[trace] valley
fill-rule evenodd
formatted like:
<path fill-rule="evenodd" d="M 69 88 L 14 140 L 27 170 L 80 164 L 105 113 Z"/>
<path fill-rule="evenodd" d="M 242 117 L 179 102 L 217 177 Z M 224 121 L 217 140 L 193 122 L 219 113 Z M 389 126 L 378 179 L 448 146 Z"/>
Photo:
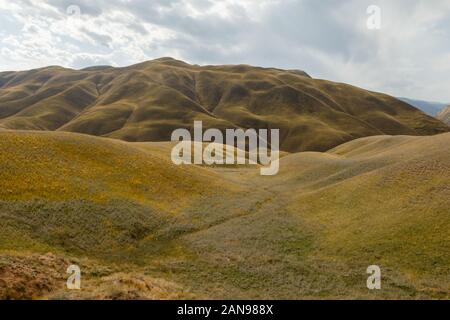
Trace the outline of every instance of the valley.
<path fill-rule="evenodd" d="M 76 70 L 59 67 L 0 73 L 0 299 L 420 299 L 448 299 L 450 290 L 450 126 L 393 97 L 345 84 L 311 78 L 304 71 L 254 67 L 246 65 L 205 66 L 192 65 L 170 58 L 162 58 L 122 68 L 101 67 Z M 280 133 L 275 175 L 263 176 L 263 164 L 244 164 L 242 159 L 250 155 L 243 145 L 224 145 L 227 129 L 235 133 L 247 130 Z M 186 137 L 200 137 L 194 125 L 201 122 L 203 130 L 215 129 L 215 136 L 223 139 L 210 144 L 187 144 L 188 158 L 174 163 L 173 154 L 178 142 L 171 139 L 174 130 L 181 130 Z M 371 265 L 381 266 L 382 290 L 368 290 L 366 268 Z M 81 269 L 81 290 L 68 290 L 66 270 L 72 264 Z M 223 157 L 237 157 L 237 164 L 198 160 L 202 155 L 217 156 L 216 150 L 225 150 Z"/>
<path fill-rule="evenodd" d="M 174 166 L 170 160 L 167 143 L 132 143 L 71 133 L 15 132 L 0 132 L 0 148 L 5 151 L 0 158 L 1 171 L 0 188 L 0 277 L 2 298 L 198 299 L 203 298 L 222 299 L 389 298 L 448 298 L 450 225 L 449 212 L 450 187 L 449 182 L 450 134 L 429 137 L 381 136 L 358 139 L 325 152 L 306 152 L 286 154 L 281 158 L 279 175 L 267 177 L 261 176 L 257 167 Z M 379 264 L 383 271 L 383 291 L 369 291 L 365 286 L 365 269 L 372 264 Z M 82 291 L 65 290 L 65 267 L 75 262 L 82 270 Z M 14 279 L 5 286 L 7 276 Z"/>

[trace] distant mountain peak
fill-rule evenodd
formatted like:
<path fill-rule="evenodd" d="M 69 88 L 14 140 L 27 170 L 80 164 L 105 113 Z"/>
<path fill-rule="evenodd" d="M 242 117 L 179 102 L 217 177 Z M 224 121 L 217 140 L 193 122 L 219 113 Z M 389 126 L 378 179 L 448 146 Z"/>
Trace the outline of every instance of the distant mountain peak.
<path fill-rule="evenodd" d="M 426 101 L 422 100 L 400 97 L 397 99 L 399 99 L 421 110 L 431 116 L 435 117 L 440 110 L 445 106 L 446 106 L 446 103 L 444 103 L 433 101 Z"/>

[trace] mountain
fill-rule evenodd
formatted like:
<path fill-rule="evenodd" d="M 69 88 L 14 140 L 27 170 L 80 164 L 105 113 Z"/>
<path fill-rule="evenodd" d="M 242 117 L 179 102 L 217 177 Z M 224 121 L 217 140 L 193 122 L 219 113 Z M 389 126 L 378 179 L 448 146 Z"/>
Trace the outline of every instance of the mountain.
<path fill-rule="evenodd" d="M 280 161 L 280 174 L 269 177 L 260 176 L 258 167 L 231 167 L 174 166 L 170 160 L 170 143 L 134 143 L 73 133 L 4 131 L 0 135 L 0 267 L 0 298 L 101 299 L 256 299 L 342 298 L 387 299 L 449 298 L 450 258 L 450 187 L 450 133 L 426 137 L 396 136 L 375 136 L 353 140 L 326 152 L 306 152 L 286 154 Z M 82 271 L 82 290 L 65 290 L 66 269 L 69 264 L 78 264 Z M 382 290 L 366 290 L 367 266 L 377 264 L 382 270 Z"/>
<path fill-rule="evenodd" d="M 435 117 L 441 109 L 447 105 L 447 104 L 436 102 L 425 101 L 421 100 L 417 100 L 405 98 L 397 98 L 421 110 L 431 116 Z"/>
<path fill-rule="evenodd" d="M 437 118 L 441 120 L 443 122 L 449 125 L 450 125 L 450 106 L 448 106 L 444 108 L 437 114 Z"/>
<path fill-rule="evenodd" d="M 105 66 L 76 70 L 59 67 L 51 67 L 19 72 L 0 72 L 0 128 L 18 130 L 42 130 L 74 132 L 119 139 L 127 141 L 169 141 L 172 131 L 178 128 L 188 128 L 192 130 L 194 120 L 202 120 L 205 128 L 217 128 L 223 130 L 227 128 L 280 128 L 280 150 L 291 152 L 302 151 L 325 151 L 342 143 L 361 137 L 379 135 L 430 135 L 450 131 L 449 127 L 403 102 L 387 95 L 368 91 L 345 84 L 313 79 L 303 71 L 254 67 L 246 65 L 208 66 L 191 65 L 171 58 L 162 58 L 122 68 Z"/>

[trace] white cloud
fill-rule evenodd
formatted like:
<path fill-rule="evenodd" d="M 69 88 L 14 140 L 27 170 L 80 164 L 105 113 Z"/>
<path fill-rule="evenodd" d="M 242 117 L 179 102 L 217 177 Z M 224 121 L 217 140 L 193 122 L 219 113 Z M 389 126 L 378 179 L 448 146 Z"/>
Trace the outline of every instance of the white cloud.
<path fill-rule="evenodd" d="M 287 68 L 303 69 L 315 77 L 350 83 L 373 90 L 386 92 L 394 95 L 433 100 L 450 101 L 450 33 L 450 2 L 446 0 L 423 1 L 417 0 L 377 0 L 382 12 L 382 30 L 376 31 L 366 29 L 366 8 L 374 1 L 364 0 L 225 0 L 221 1 L 209 0 L 100 0 L 95 2 L 84 0 L 21 0 L 13 2 L 0 0 L 0 70 L 19 70 L 57 64 L 68 67 L 81 68 L 96 64 L 122 66 L 162 56 L 170 56 L 201 64 L 240 63 Z M 72 5 L 80 6 L 80 17 L 67 15 L 67 8 Z"/>

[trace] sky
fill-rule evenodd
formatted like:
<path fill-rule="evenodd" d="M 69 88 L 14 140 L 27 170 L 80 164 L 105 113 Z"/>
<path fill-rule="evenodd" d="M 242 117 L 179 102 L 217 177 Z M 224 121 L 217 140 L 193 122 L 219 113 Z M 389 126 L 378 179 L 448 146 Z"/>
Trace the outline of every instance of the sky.
<path fill-rule="evenodd" d="M 450 0 L 259 0 L 96 0 L 50 0 L 46 1 L 28 0 L 0 0 L 0 71 L 23 70 L 53 65 L 59 65 L 78 69 L 95 65 L 124 66 L 161 57 L 171 57 L 195 64 L 243 64 L 303 70 L 316 78 L 348 83 L 371 90 L 384 92 L 392 95 L 432 101 L 450 102 Z M 379 29 L 368 28 L 368 19 L 373 22 L 374 16 L 380 22 Z M 370 4 L 379 7 L 379 16 L 367 11 Z"/>

